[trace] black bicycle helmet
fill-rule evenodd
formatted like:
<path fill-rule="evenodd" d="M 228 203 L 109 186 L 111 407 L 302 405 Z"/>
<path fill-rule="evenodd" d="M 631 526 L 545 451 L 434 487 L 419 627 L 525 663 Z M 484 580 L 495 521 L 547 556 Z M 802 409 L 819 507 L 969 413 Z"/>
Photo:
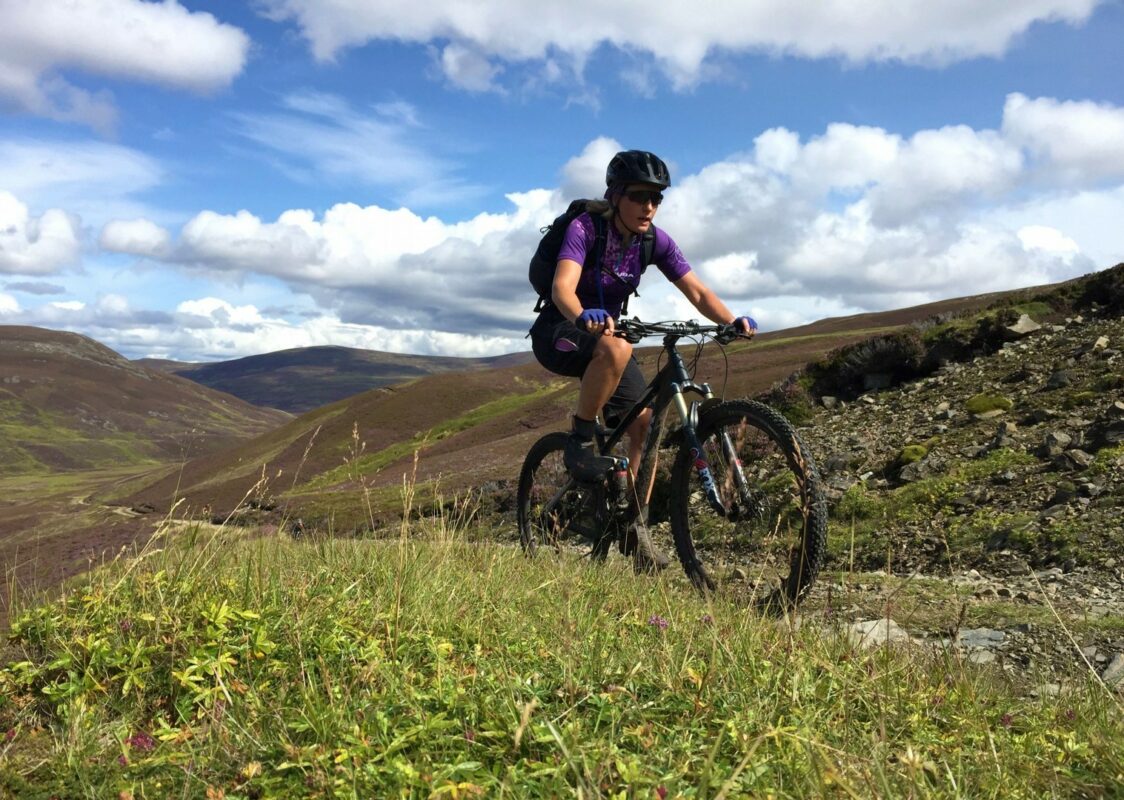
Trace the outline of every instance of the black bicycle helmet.
<path fill-rule="evenodd" d="M 669 171 L 665 163 L 659 157 L 648 151 L 630 150 L 617 153 L 609 163 L 606 173 L 606 185 L 610 187 L 640 183 L 653 184 L 663 188 L 669 187 L 671 183 Z"/>

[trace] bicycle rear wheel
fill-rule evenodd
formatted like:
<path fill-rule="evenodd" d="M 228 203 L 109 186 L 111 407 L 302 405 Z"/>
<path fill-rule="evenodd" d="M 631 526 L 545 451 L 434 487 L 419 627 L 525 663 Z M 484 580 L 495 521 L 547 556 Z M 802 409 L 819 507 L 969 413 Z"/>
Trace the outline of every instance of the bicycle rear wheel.
<path fill-rule="evenodd" d="M 610 543 L 603 541 L 603 520 L 599 512 L 596 488 L 578 483 L 571 478 L 564 465 L 562 454 L 569 435 L 563 432 L 555 432 L 542 437 L 530 449 L 521 469 L 517 493 L 517 518 L 522 548 L 527 555 L 533 556 L 543 547 L 559 552 L 568 544 L 580 544 L 582 539 L 594 540 L 594 556 L 604 557 Z"/>
<path fill-rule="evenodd" d="M 727 401 L 706 410 L 700 417 L 697 432 L 713 481 L 728 515 L 722 517 L 710 504 L 696 468 L 696 452 L 685 446 L 680 449 L 672 471 L 671 518 L 677 553 L 691 581 L 705 591 L 720 590 L 748 596 L 751 604 L 779 611 L 795 606 L 819 574 L 826 546 L 827 510 L 811 455 L 790 423 L 774 409 L 755 401 Z M 737 467 L 739 461 L 745 482 L 739 480 Z"/>

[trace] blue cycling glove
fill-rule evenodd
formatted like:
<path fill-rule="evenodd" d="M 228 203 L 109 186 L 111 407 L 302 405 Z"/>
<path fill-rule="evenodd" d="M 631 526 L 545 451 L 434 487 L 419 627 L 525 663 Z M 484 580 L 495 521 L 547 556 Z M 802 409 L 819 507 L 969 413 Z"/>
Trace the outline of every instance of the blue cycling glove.
<path fill-rule="evenodd" d="M 610 317 L 609 313 L 605 309 L 593 308 L 591 309 L 584 309 L 577 319 L 576 322 L 578 329 L 587 330 L 591 322 L 597 325 L 605 325 Z"/>
<path fill-rule="evenodd" d="M 732 322 L 735 326 L 741 327 L 740 323 L 744 320 L 749 332 L 752 333 L 756 332 L 758 328 L 756 321 L 751 317 L 743 315 L 735 318 Z"/>

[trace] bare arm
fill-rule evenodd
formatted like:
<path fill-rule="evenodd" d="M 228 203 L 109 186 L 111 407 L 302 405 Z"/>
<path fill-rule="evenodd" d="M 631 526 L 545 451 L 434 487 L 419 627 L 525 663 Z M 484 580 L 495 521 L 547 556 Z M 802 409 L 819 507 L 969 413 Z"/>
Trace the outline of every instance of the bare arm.
<path fill-rule="evenodd" d="M 575 322 L 584 309 L 576 294 L 577 285 L 581 275 L 582 265 L 572 260 L 563 259 L 558 262 L 552 286 L 552 300 L 557 309 L 571 322 Z M 612 334 L 615 326 L 613 320 L 610 316 L 603 330 L 606 335 Z M 596 333 L 596 327 L 586 328 L 592 333 Z"/>
<path fill-rule="evenodd" d="M 733 314 L 715 293 L 704 284 L 692 270 L 673 283 L 692 304 L 697 310 L 713 322 L 720 324 L 727 324 L 732 322 L 735 318 Z"/>

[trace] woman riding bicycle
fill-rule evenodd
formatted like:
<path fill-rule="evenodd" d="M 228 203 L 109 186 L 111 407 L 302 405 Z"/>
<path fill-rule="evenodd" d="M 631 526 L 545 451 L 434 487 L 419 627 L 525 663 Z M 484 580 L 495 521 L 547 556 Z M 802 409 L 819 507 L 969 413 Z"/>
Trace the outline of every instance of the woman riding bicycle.
<path fill-rule="evenodd" d="M 646 383 L 629 342 L 612 334 L 625 299 L 636 290 L 646 264 L 641 264 L 644 235 L 655 230 L 651 260 L 705 318 L 719 324 L 736 323 L 747 338 L 755 335 L 757 324 L 748 316 L 735 316 L 691 269 L 674 240 L 651 224 L 671 182 L 666 164 L 651 152 L 632 150 L 616 153 L 606 171 L 605 201 L 573 220 L 565 233 L 553 281 L 551 303 L 546 304 L 531 330 L 533 351 L 540 364 L 556 374 L 581 378 L 581 388 L 564 456 L 565 466 L 577 480 L 597 480 L 605 475 L 613 461 L 597 453 L 594 443 L 596 416 L 602 413 L 609 424 L 639 401 Z M 652 414 L 648 409 L 629 428 L 628 458 L 633 470 L 638 463 Z M 598 214 L 606 223 L 600 263 L 586 257 L 596 251 L 598 221 L 591 215 Z"/>

